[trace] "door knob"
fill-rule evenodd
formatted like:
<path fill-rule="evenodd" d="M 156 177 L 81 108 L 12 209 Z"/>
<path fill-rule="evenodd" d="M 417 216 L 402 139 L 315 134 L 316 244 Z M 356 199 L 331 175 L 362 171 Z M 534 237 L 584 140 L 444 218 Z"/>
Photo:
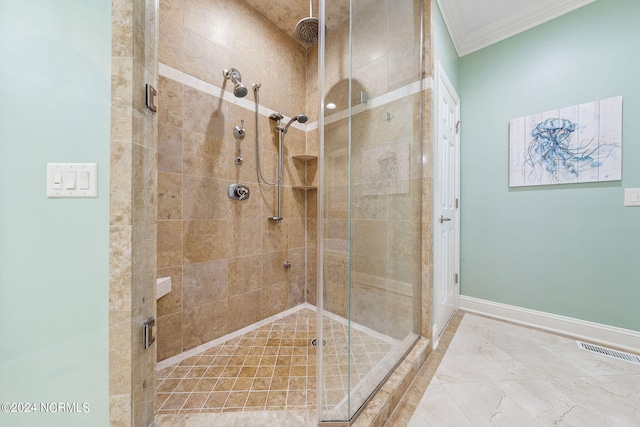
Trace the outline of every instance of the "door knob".
<path fill-rule="evenodd" d="M 442 223 L 446 221 L 451 221 L 451 218 L 445 218 L 442 214 L 440 218 L 440 223 Z"/>

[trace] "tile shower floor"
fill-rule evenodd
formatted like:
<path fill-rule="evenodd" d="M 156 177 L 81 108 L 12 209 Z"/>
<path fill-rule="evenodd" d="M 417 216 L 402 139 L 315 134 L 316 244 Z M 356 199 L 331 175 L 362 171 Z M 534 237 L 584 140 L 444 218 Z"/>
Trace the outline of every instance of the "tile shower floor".
<path fill-rule="evenodd" d="M 316 312 L 307 307 L 191 356 L 173 365 L 160 369 L 157 373 L 157 415 L 174 415 L 247 411 L 313 410 L 316 405 L 316 348 L 310 344 L 316 334 Z M 351 363 L 347 363 L 347 326 L 334 318 L 327 318 L 324 329 L 325 349 L 325 377 L 326 401 L 328 405 L 337 406 L 347 394 L 348 375 L 351 375 L 351 385 L 356 384 L 368 375 L 397 343 L 372 331 L 351 329 Z"/>

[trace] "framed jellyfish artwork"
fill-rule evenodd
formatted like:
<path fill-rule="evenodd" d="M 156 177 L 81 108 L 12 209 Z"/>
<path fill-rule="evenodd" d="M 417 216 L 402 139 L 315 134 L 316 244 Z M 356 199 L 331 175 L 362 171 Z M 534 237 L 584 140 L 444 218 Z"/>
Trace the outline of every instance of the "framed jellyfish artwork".
<path fill-rule="evenodd" d="M 510 122 L 509 187 L 515 187 L 621 180 L 622 152 L 622 96 L 602 100 L 513 119 Z"/>

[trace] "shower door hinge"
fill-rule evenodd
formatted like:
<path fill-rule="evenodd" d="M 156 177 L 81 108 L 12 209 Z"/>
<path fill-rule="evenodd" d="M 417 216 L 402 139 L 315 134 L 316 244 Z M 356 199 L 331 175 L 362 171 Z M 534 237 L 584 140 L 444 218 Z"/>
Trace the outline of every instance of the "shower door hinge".
<path fill-rule="evenodd" d="M 146 97 L 145 101 L 146 105 L 147 108 L 154 113 L 158 110 L 155 104 L 155 97 L 157 93 L 156 89 L 151 85 L 150 84 L 146 84 Z"/>
<path fill-rule="evenodd" d="M 459 276 L 458 273 L 455 273 L 454 277 L 455 279 L 455 284 L 458 284 L 459 280 Z"/>
<path fill-rule="evenodd" d="M 146 320 L 143 325 L 143 349 L 147 349 L 154 343 L 156 339 L 155 326 L 155 320 L 153 317 Z"/>

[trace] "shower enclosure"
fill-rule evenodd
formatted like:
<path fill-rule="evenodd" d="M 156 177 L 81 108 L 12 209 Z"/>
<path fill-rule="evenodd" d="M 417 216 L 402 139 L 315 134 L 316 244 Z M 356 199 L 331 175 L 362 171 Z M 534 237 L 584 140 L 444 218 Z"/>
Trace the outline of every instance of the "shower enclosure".
<path fill-rule="evenodd" d="M 157 275 L 172 278 L 172 291 L 157 302 L 157 425 L 170 425 L 186 414 L 243 416 L 250 411 L 301 411 L 316 424 L 348 425 L 415 343 L 421 334 L 422 180 L 422 2 L 418 0 L 326 0 L 300 8 L 301 1 L 285 0 L 278 10 L 263 1 L 187 0 L 176 2 L 161 0 L 159 18 Z M 280 10 L 299 10 L 287 27 L 281 24 Z M 312 29 L 317 20 L 319 32 L 316 45 Z M 301 26 L 306 39 L 298 39 Z"/>
<path fill-rule="evenodd" d="M 327 343 L 319 349 L 318 376 L 318 416 L 320 422 L 345 422 L 353 417 L 420 336 L 421 269 L 421 150 L 422 144 L 421 121 L 421 2 L 412 0 L 393 1 L 355 0 L 349 1 L 327 0 L 321 3 L 321 17 L 320 56 L 321 132 L 319 226 L 319 276 L 318 321 L 320 338 Z"/>

